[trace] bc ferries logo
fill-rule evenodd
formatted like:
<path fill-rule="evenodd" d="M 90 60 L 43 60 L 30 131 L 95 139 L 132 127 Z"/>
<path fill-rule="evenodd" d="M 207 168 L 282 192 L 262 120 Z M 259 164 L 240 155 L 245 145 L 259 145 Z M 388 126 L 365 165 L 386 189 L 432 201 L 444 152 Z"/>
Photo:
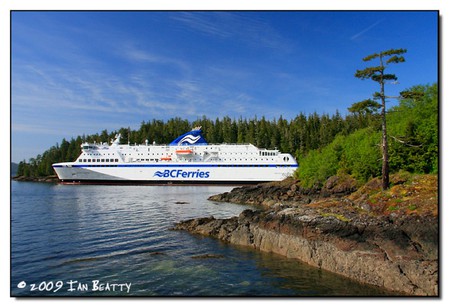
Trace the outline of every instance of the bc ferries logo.
<path fill-rule="evenodd" d="M 179 141 L 178 145 L 179 144 L 180 145 L 184 143 L 182 142 L 188 142 L 190 144 L 194 144 L 202 137 L 200 136 L 195 137 L 192 135 L 188 135 L 184 137 Z"/>
<path fill-rule="evenodd" d="M 201 171 L 198 169 L 195 171 L 185 171 L 181 169 L 177 169 L 171 170 L 167 169 L 163 171 L 157 171 L 154 173 L 154 177 L 167 178 L 209 178 L 211 172 L 207 171 Z"/>

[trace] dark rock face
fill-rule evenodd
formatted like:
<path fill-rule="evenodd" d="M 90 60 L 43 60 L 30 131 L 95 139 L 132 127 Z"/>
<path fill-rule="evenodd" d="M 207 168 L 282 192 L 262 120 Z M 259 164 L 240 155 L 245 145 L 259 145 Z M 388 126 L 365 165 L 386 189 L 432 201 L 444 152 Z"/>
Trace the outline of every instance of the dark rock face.
<path fill-rule="evenodd" d="M 237 203 L 240 204 L 256 205 L 268 208 L 277 203 L 299 203 L 306 204 L 311 202 L 311 197 L 318 197 L 321 191 L 305 190 L 297 185 L 292 180 L 275 186 L 270 184 L 261 184 L 254 186 L 244 186 L 235 188 L 229 192 L 218 195 L 211 196 L 209 200 L 213 201 Z"/>
<path fill-rule="evenodd" d="M 266 210 L 245 210 L 239 216 L 228 219 L 201 218 L 184 221 L 177 224 L 174 230 L 186 230 L 192 233 L 211 236 L 230 243 L 252 247 L 263 251 L 277 253 L 290 258 L 295 258 L 314 266 L 366 283 L 382 287 L 409 295 L 417 295 L 434 296 L 438 295 L 438 228 L 437 218 L 433 216 L 407 216 L 394 219 L 387 217 L 374 217 L 349 211 L 344 214 L 306 206 L 274 206 Z"/>
<path fill-rule="evenodd" d="M 316 188 L 306 189 L 298 185 L 296 181 L 292 179 L 283 181 L 276 184 L 272 183 L 261 184 L 254 186 L 246 186 L 234 188 L 232 191 L 210 197 L 209 200 L 213 201 L 228 202 L 242 204 L 263 206 L 265 208 L 270 208 L 273 204 L 281 203 L 285 205 L 296 204 L 307 204 L 316 199 L 327 197 L 342 197 L 356 191 L 357 187 L 357 182 L 349 176 L 334 176 L 329 178 L 322 189 Z"/>

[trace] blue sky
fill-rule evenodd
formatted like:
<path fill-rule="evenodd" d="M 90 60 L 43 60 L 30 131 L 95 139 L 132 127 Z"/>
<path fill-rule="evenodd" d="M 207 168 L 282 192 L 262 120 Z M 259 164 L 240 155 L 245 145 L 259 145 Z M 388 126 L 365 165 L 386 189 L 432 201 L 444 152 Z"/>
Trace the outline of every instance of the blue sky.
<path fill-rule="evenodd" d="M 84 134 L 98 133 L 105 129 L 111 131 L 124 127 L 138 128 L 142 121 L 179 117 L 194 120 L 204 115 L 212 119 L 225 116 L 250 118 L 264 116 L 268 119 L 283 117 L 290 119 L 302 112 L 306 114 L 314 112 L 331 114 L 338 110 L 344 115 L 352 103 L 368 98 L 377 90 L 377 84 L 368 80 L 362 81 L 354 77 L 355 71 L 373 64 L 363 62 L 362 58 L 370 54 L 392 48 L 406 48 L 405 63 L 392 65 L 388 70 L 397 75 L 399 83 L 387 85 L 387 94 L 392 95 L 414 85 L 438 82 L 438 12 L 385 11 L 331 12 L 322 11 L 258 12 L 230 11 L 208 12 L 185 11 L 167 12 L 72 12 L 14 11 L 11 16 L 11 115 L 12 161 L 17 162 L 34 157 L 62 140 Z"/>

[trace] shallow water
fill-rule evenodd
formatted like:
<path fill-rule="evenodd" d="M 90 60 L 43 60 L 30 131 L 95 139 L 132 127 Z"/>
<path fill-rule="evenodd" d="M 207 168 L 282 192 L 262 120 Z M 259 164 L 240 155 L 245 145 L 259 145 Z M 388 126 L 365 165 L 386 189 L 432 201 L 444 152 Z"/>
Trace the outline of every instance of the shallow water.
<path fill-rule="evenodd" d="M 211 238 L 192 235 L 186 232 L 169 230 L 178 221 L 192 218 L 210 216 L 224 218 L 239 215 L 247 206 L 207 201 L 208 196 L 231 190 L 230 186 L 134 186 L 62 185 L 35 183 L 12 182 L 11 225 L 11 296 L 18 296 L 347 296 L 367 296 L 390 295 L 383 290 L 357 283 L 353 281 L 274 254 L 263 253 L 247 248 L 230 245 Z"/>

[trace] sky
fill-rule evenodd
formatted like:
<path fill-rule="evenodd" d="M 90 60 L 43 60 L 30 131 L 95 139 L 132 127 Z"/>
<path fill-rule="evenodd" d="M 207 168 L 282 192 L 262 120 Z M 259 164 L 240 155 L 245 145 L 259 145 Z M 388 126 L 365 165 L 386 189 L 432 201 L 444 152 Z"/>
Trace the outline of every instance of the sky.
<path fill-rule="evenodd" d="M 387 71 L 397 75 L 398 82 L 386 85 L 386 94 L 393 96 L 414 85 L 434 83 L 438 81 L 438 11 L 121 11 L 12 11 L 11 16 L 11 161 L 17 162 L 34 157 L 65 139 L 69 140 L 83 134 L 94 134 L 106 129 L 110 132 L 123 127 L 139 128 L 141 123 L 154 119 L 167 120 L 175 116 L 192 121 L 203 116 L 212 119 L 228 116 L 233 119 L 263 117 L 270 120 L 282 116 L 289 120 L 301 113 L 333 114 L 337 111 L 347 115 L 347 108 L 352 104 L 370 97 L 380 87 L 374 81 L 354 78 L 355 71 L 378 63 L 361 61 L 365 56 L 392 48 L 407 48 L 406 63 L 389 65 Z M 399 103 L 394 99 L 390 99 L 388 107 Z"/>

